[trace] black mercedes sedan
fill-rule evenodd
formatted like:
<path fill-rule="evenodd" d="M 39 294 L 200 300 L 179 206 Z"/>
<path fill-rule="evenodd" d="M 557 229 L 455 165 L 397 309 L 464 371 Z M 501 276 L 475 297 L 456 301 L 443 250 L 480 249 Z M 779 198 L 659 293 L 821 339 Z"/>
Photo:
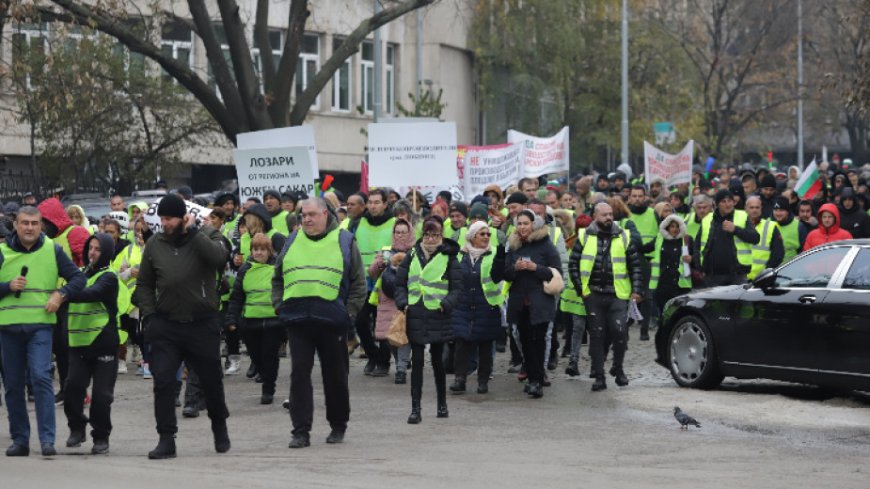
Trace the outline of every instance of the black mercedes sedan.
<path fill-rule="evenodd" d="M 726 376 L 745 379 L 763 378 L 854 390 L 870 390 L 870 238 L 830 243 L 805 252 L 778 268 L 765 270 L 752 283 L 699 290 L 675 298 L 666 305 L 656 337 L 657 362 L 669 370 L 679 386 L 708 389 L 718 386 Z"/>

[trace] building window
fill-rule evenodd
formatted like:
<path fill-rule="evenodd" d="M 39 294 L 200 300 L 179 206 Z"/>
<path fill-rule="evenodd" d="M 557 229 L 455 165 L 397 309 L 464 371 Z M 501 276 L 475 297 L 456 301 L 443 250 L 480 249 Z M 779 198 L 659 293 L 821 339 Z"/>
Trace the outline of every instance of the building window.
<path fill-rule="evenodd" d="M 20 64 L 30 64 L 24 81 L 28 89 L 32 89 L 31 80 L 31 75 L 39 75 L 42 71 L 44 64 L 45 56 L 48 51 L 47 24 L 22 24 L 15 25 L 12 36 L 12 66 L 16 68 Z"/>
<path fill-rule="evenodd" d="M 169 21 L 162 26 L 161 51 L 165 55 L 186 64 L 191 68 L 193 67 L 193 32 L 186 24 L 176 21 Z M 168 80 L 172 78 L 164 71 L 162 76 Z"/>
<path fill-rule="evenodd" d="M 349 57 L 336 72 L 333 79 L 333 89 L 332 106 L 334 111 L 349 112 L 351 108 L 351 88 L 352 84 L 351 71 L 351 58 Z M 333 53 L 339 48 L 343 41 L 342 39 L 333 39 Z"/>
<path fill-rule="evenodd" d="M 268 33 L 272 59 L 274 69 L 277 71 L 282 56 L 284 40 L 283 39 L 284 33 L 280 30 L 270 30 Z M 263 66 L 261 54 L 259 48 L 254 48 L 252 51 L 252 56 L 259 81 L 259 84 L 261 93 L 265 93 L 264 83 L 262 74 L 263 70 Z"/>
<path fill-rule="evenodd" d="M 319 36 L 315 34 L 305 34 L 303 37 L 302 47 L 297 64 L 297 68 L 295 77 L 296 97 L 298 99 L 311 82 L 320 69 L 319 46 Z M 312 107 L 319 106 L 320 100 L 319 95 L 312 104 Z"/>
<path fill-rule="evenodd" d="M 386 93 L 384 109 L 386 113 L 391 114 L 394 112 L 395 92 L 395 61 L 397 48 L 395 44 L 388 44 L 386 48 L 386 62 L 385 83 Z"/>
<path fill-rule="evenodd" d="M 373 113 L 374 103 L 374 50 L 372 41 L 364 41 L 362 45 L 361 66 L 361 94 L 362 108 L 365 114 Z"/>

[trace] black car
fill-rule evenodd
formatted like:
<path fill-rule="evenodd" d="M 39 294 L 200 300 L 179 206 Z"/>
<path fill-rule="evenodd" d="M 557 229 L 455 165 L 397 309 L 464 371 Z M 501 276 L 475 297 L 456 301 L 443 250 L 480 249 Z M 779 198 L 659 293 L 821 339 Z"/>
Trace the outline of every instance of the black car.
<path fill-rule="evenodd" d="M 809 250 L 776 269 L 765 270 L 752 283 L 700 290 L 674 298 L 663 310 L 661 330 L 656 335 L 657 362 L 669 369 L 676 383 L 683 387 L 710 388 L 718 386 L 725 376 L 741 378 L 764 378 L 854 390 L 870 390 L 870 238 L 831 243 Z"/>

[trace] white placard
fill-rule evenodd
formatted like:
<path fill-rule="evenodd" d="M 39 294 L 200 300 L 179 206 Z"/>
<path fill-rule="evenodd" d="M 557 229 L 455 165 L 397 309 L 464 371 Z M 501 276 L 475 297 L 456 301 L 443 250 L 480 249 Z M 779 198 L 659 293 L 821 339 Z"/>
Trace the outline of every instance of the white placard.
<path fill-rule="evenodd" d="M 149 205 L 144 214 L 144 220 L 154 234 L 162 232 L 162 227 L 160 218 L 157 213 L 157 209 L 162 197 Z M 211 213 L 211 209 L 199 205 L 190 201 L 185 201 L 187 208 L 187 213 L 193 215 L 198 226 L 202 225 L 206 217 Z"/>
<path fill-rule="evenodd" d="M 309 195 L 314 195 L 314 179 L 311 166 L 308 160 L 309 152 L 307 147 L 298 147 L 234 150 L 234 159 L 237 172 L 240 197 L 242 202 L 251 197 L 263 198 L 264 193 L 269 190 L 275 190 L 281 193 L 288 191 L 302 191 Z"/>
<path fill-rule="evenodd" d="M 462 172 L 465 194 L 471 196 L 483 194 L 485 188 L 490 185 L 496 184 L 502 189 L 516 183 L 522 177 L 522 166 L 523 146 L 519 144 L 507 144 L 509 145 L 486 146 L 479 147 L 473 146 L 465 147 Z"/>
<path fill-rule="evenodd" d="M 536 137 L 513 130 L 509 130 L 507 136 L 508 143 L 522 143 L 524 150 L 523 161 L 524 165 L 523 172 L 525 177 L 536 177 L 550 173 L 565 172 L 569 171 L 569 127 L 565 126 L 556 135 L 549 137 Z"/>
<path fill-rule="evenodd" d="M 683 183 L 691 182 L 693 151 L 693 143 L 691 139 L 686 146 L 676 155 L 669 154 L 644 141 L 644 173 L 645 183 L 650 184 L 656 180 L 664 181 L 664 187 L 668 188 Z"/>
<path fill-rule="evenodd" d="M 413 123 L 372 123 L 368 127 L 369 173 L 369 187 L 430 186 L 442 186 L 447 187 L 458 184 L 456 167 L 457 155 L 457 146 L 456 125 L 452 122 L 417 122 Z"/>
<path fill-rule="evenodd" d="M 460 201 L 465 201 L 465 194 L 459 186 L 454 185 L 446 187 L 430 186 L 425 186 L 407 187 L 409 186 L 396 187 L 395 189 L 402 198 L 406 198 L 406 195 L 414 188 L 430 204 L 434 203 L 439 193 L 445 190 L 451 193 L 452 199 L 453 202 Z"/>
<path fill-rule="evenodd" d="M 309 159 L 315 179 L 319 178 L 319 169 L 314 130 L 313 126 L 307 125 L 280 128 L 237 134 L 237 149 L 241 150 L 254 149 L 295 147 L 299 146 L 308 147 Z"/>

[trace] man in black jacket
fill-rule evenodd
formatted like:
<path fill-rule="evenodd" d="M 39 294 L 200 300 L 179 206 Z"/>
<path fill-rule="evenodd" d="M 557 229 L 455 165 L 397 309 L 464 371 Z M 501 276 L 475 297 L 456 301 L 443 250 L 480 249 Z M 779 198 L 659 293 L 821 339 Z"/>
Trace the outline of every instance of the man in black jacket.
<path fill-rule="evenodd" d="M 176 373 L 182 361 L 197 374 L 205 395 L 217 453 L 224 453 L 230 449 L 226 420 L 229 414 L 225 404 L 220 353 L 220 329 L 218 280 L 228 258 L 228 250 L 219 231 L 210 227 L 195 228 L 193 216 L 187 214 L 186 205 L 180 197 L 170 194 L 161 199 L 157 211 L 161 219 L 162 230 L 150 239 L 143 254 L 134 299 L 142 314 L 146 339 L 152 349 L 151 370 L 154 378 L 155 414 L 160 440 L 156 448 L 148 454 L 151 459 L 175 458 L 175 438 L 177 427 L 175 408 Z"/>
<path fill-rule="evenodd" d="M 597 391 L 606 389 L 604 370 L 604 359 L 608 344 L 613 344 L 613 363 L 610 372 L 620 387 L 629 383 L 622 367 L 628 341 L 627 316 L 629 301 L 642 302 L 643 272 L 640 255 L 625 231 L 613 222 L 613 212 L 611 206 L 605 203 L 600 203 L 595 206 L 593 213 L 594 222 L 578 236 L 571 254 L 569 266 L 570 278 L 576 290 L 581 291 L 590 319 L 590 353 L 592 360 L 592 373 L 595 379 L 592 390 Z M 618 261 L 625 261 L 625 273 L 615 269 L 614 262 L 619 269 Z M 626 295 L 630 287 L 630 298 Z"/>
<path fill-rule="evenodd" d="M 705 276 L 705 286 L 710 287 L 723 285 L 744 283 L 751 268 L 751 248 L 745 245 L 757 245 L 761 237 L 748 220 L 745 211 L 736 210 L 733 195 L 730 190 L 722 189 L 715 196 L 716 209 L 712 215 L 710 223 L 706 225 L 706 217 L 695 237 L 692 256 L 696 263 L 696 268 L 702 270 Z M 744 263 L 739 262 L 737 240 L 742 241 L 741 246 L 744 253 Z"/>

